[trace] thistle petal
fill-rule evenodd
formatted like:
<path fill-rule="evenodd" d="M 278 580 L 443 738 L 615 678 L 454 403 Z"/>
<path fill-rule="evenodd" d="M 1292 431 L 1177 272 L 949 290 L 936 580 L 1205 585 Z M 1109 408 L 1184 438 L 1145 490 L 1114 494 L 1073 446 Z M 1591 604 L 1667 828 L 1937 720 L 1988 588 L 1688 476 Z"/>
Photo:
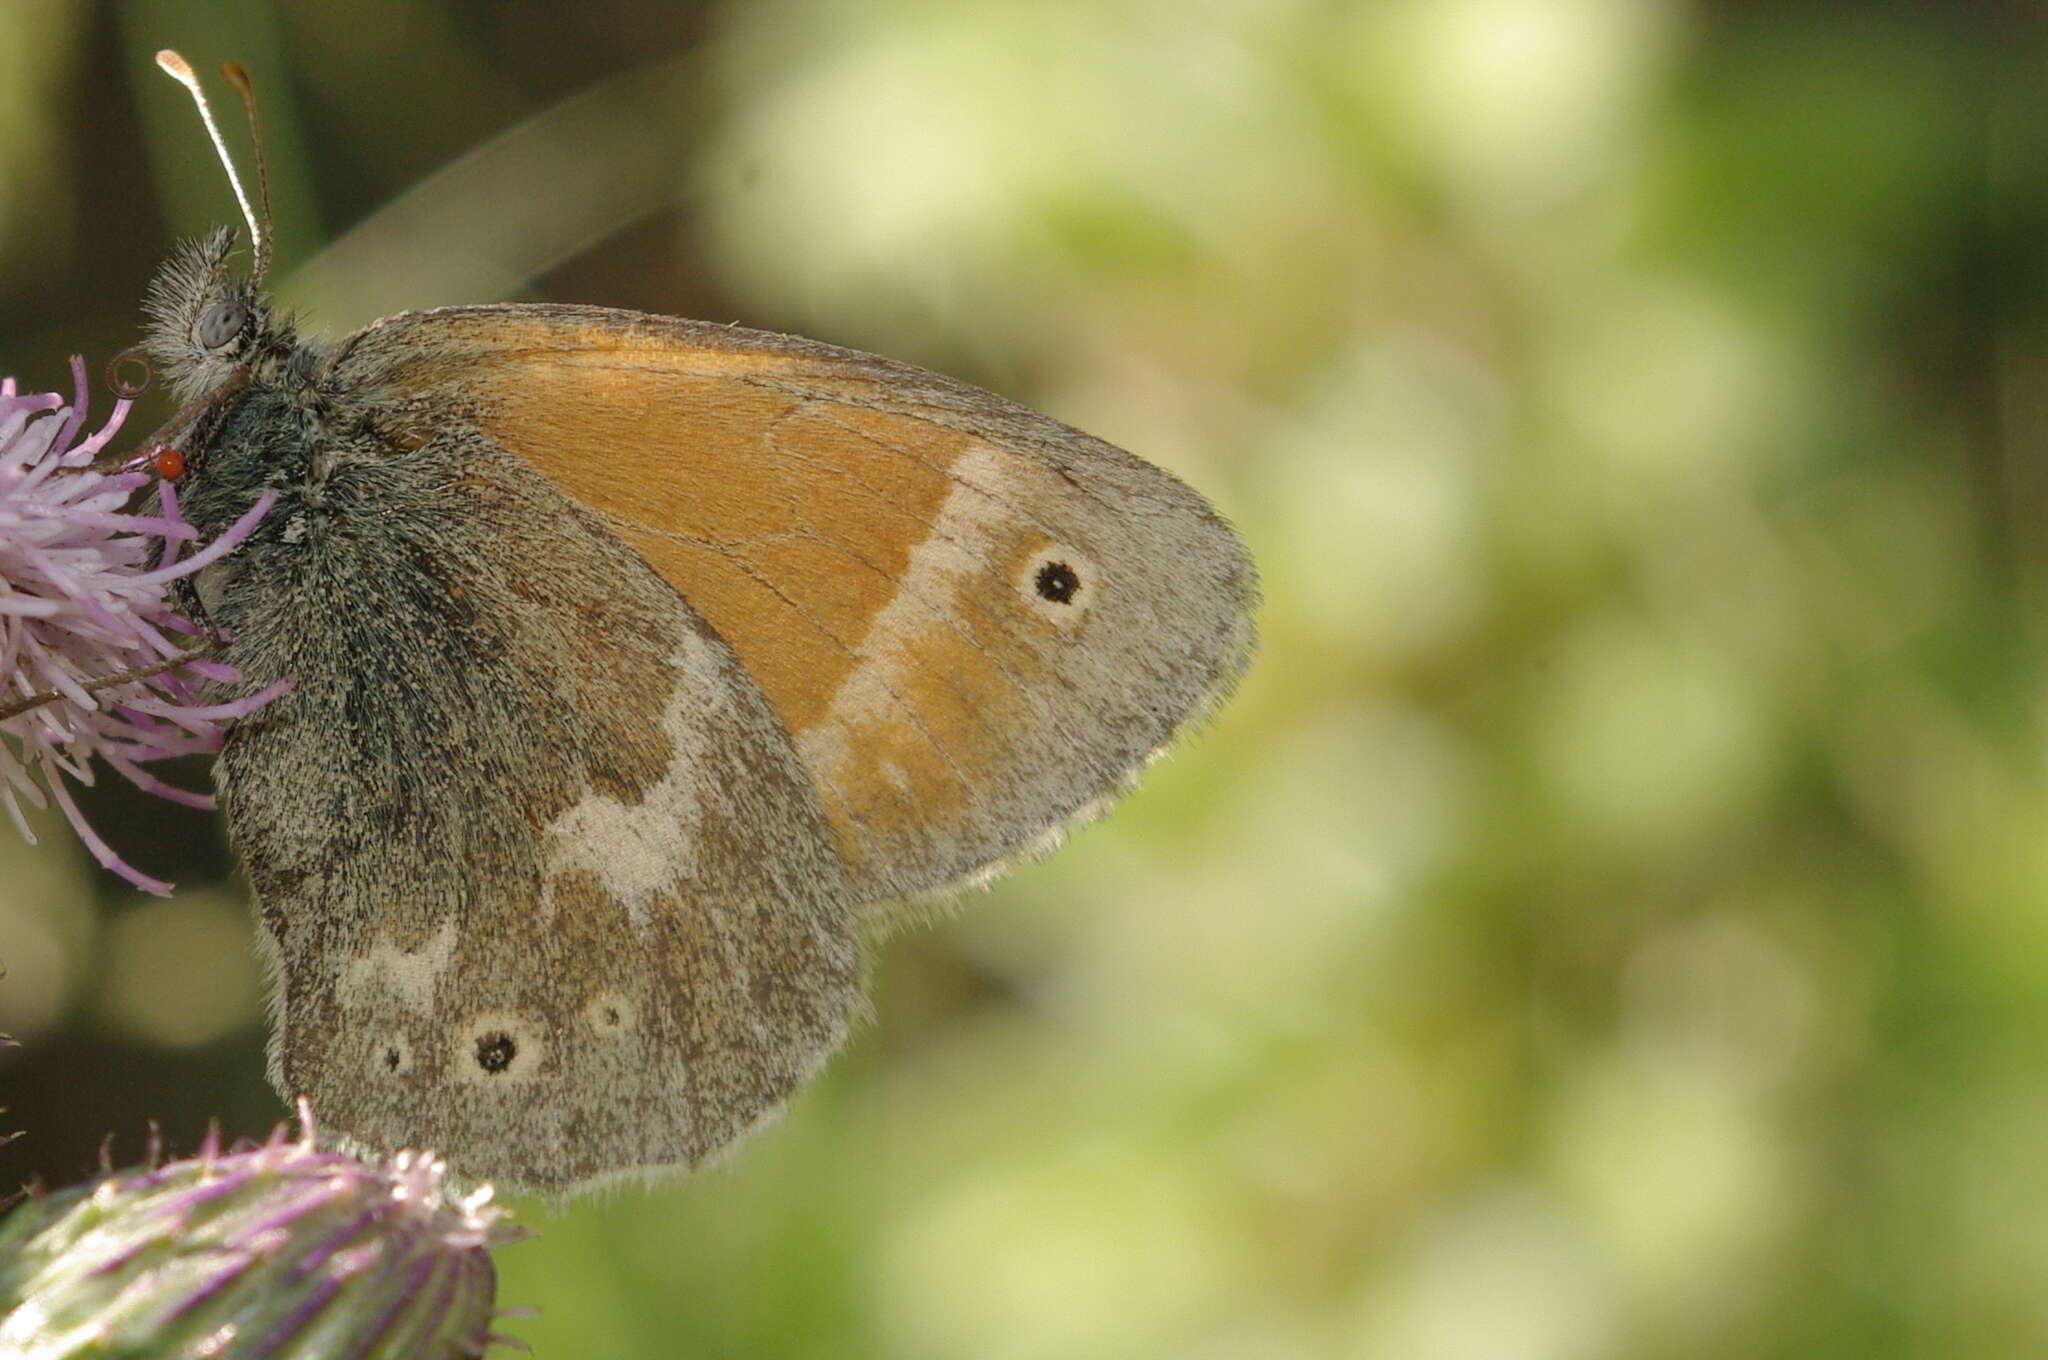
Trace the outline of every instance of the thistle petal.
<path fill-rule="evenodd" d="M 220 749 L 228 724 L 271 701 L 287 684 L 228 704 L 203 704 L 192 680 L 169 671 L 103 689 L 99 684 L 179 657 L 196 643 L 191 623 L 177 614 L 165 593 L 171 583 L 204 569 L 240 545 L 270 506 L 265 500 L 214 541 L 180 556 L 198 535 L 180 514 L 169 486 L 156 513 L 135 513 L 125 508 L 152 478 L 138 462 L 107 474 L 90 465 L 121 428 L 131 403 L 122 398 L 99 428 L 86 436 L 88 396 L 83 361 L 73 358 L 75 395 L 69 403 L 56 394 L 18 394 L 12 379 L 0 383 L 0 707 L 47 695 L 56 696 L 0 721 L 0 807 L 25 832 L 22 804 L 57 804 L 101 863 L 139 888 L 163 894 L 171 886 L 136 870 L 86 825 L 63 781 L 89 783 L 95 755 L 143 790 L 183 803 L 205 805 L 207 795 L 175 789 L 138 768 L 147 762 Z M 190 670 L 212 682 L 234 676 L 218 663 L 195 663 Z"/>

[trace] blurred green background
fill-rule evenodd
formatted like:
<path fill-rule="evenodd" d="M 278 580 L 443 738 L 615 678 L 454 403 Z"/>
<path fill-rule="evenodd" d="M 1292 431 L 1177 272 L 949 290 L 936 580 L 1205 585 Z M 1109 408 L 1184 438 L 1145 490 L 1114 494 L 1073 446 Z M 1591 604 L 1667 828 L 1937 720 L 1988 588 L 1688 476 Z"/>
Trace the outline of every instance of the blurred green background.
<path fill-rule="evenodd" d="M 151 51 L 246 63 L 261 89 L 279 211 L 279 292 L 334 332 L 402 307 L 518 296 L 607 303 L 789 330 L 913 360 L 1018 397 L 1178 471 L 1241 526 L 1264 570 L 1263 653 L 1235 701 L 1110 820 L 877 959 L 876 1018 L 779 1125 L 694 1179 L 523 1215 L 543 1236 L 501 1252 L 504 1301 L 541 1310 L 512 1329 L 547 1357 L 1401 1357 L 1405 1360 L 2048 1354 L 2048 702 L 2040 628 L 2048 488 L 2048 162 L 2043 23 L 2014 8 L 1601 0 L 729 0 L 728 4 L 8 0 L 0 64 L 0 371 L 49 388 L 74 350 L 98 365 L 136 337 L 140 293 L 169 243 L 234 214 L 205 139 Z M 4 1180 L 78 1178 L 110 1130 L 131 1160 L 152 1117 L 186 1150 L 212 1115 L 253 1134 L 282 1112 L 260 1077 L 259 989 L 243 892 L 210 820 L 109 787 L 92 798 L 97 824 L 141 866 L 181 881 L 168 903 L 125 892 L 56 827 L 33 851 L 0 836 L 0 1026 L 23 1043 L 0 1062 Z"/>

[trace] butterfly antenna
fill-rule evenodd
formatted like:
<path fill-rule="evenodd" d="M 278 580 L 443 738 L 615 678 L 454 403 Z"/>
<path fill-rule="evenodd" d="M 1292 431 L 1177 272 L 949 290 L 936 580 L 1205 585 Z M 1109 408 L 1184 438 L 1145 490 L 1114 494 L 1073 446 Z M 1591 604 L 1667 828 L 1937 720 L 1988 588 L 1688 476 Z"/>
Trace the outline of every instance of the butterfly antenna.
<path fill-rule="evenodd" d="M 267 270 L 274 223 L 267 174 L 267 166 L 253 85 L 245 68 L 238 62 L 228 61 L 222 67 L 223 74 L 236 90 L 244 104 L 251 137 L 258 190 L 257 199 L 264 231 L 256 250 L 253 282 L 260 284 Z"/>
<path fill-rule="evenodd" d="M 165 49 L 155 55 L 160 68 L 184 85 L 193 97 L 203 122 L 209 133 L 251 232 L 256 277 L 259 281 L 268 261 L 269 237 L 266 222 L 260 222 L 253 209 L 206 96 L 191 66 L 176 51 Z"/>

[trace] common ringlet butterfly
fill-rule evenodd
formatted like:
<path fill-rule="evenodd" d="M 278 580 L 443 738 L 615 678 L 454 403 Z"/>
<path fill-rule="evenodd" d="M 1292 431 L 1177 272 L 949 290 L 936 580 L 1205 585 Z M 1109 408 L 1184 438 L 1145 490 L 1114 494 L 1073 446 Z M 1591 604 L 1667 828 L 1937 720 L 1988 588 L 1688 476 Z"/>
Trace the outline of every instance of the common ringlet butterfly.
<path fill-rule="evenodd" d="M 157 436 L 191 522 L 216 534 L 272 490 L 276 505 L 232 557 L 200 578 L 196 602 L 249 693 L 289 676 L 291 693 L 234 726 L 216 767 L 221 806 L 260 903 L 260 937 L 273 974 L 271 1080 L 341 1134 L 372 1147 L 432 1146 L 463 1175 L 555 1191 L 702 1161 L 777 1110 L 840 1042 L 860 1004 L 860 940 L 913 901 L 979 884 L 1105 807 L 1184 724 L 1214 703 L 1247 664 L 1255 575 L 1242 544 L 1199 496 L 1158 467 L 1007 400 L 898 362 L 782 335 L 602 308 L 532 304 L 456 307 L 391 316 L 335 344 L 305 338 L 262 294 L 268 231 L 237 186 L 255 249 L 250 277 L 230 274 L 231 228 L 180 247 L 152 286 L 148 346 L 184 407 Z"/>

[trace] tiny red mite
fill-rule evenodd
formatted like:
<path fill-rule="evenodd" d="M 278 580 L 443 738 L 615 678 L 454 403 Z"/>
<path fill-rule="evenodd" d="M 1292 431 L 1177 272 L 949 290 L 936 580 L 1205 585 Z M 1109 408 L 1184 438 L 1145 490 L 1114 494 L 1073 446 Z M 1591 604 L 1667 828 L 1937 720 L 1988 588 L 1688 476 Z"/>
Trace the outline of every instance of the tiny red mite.
<path fill-rule="evenodd" d="M 157 450 L 152 457 L 152 467 L 162 479 L 175 481 L 182 476 L 186 469 L 186 459 L 182 452 L 173 448 L 165 447 Z"/>

